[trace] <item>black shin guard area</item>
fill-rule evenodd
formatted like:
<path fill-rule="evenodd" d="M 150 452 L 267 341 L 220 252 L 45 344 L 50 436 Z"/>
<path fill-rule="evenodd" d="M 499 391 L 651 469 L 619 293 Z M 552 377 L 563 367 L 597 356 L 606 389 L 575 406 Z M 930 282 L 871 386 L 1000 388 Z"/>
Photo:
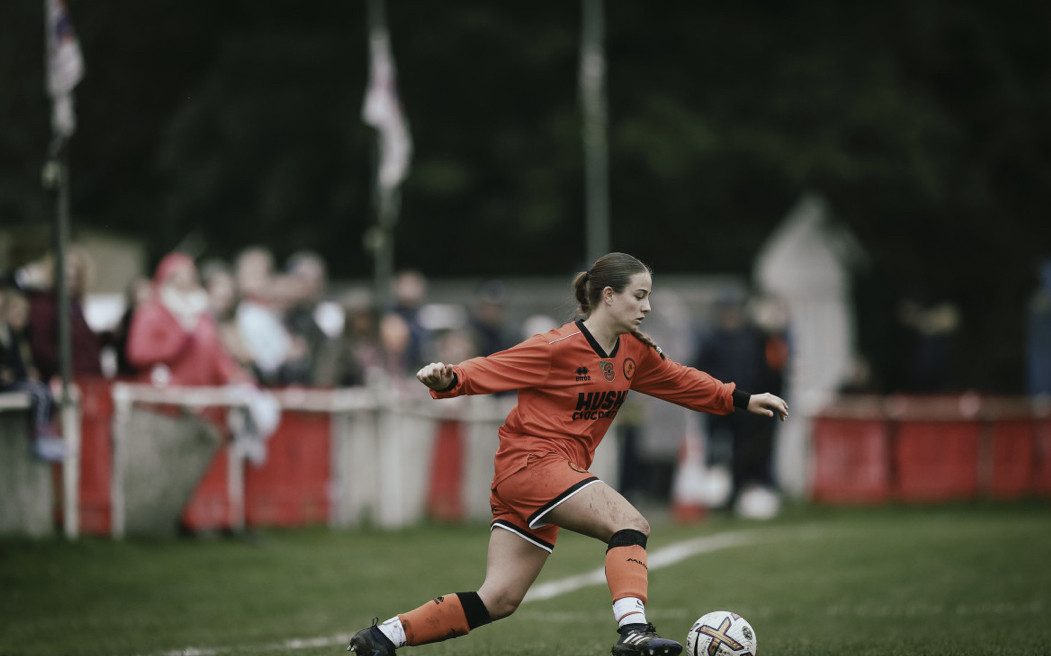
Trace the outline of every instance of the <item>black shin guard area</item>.
<path fill-rule="evenodd" d="M 456 594 L 459 599 L 465 615 L 468 625 L 472 630 L 478 627 L 492 622 L 490 614 L 479 596 L 476 592 L 462 592 Z"/>
<path fill-rule="evenodd" d="M 634 546 L 640 546 L 645 550 L 647 543 L 647 536 L 639 531 L 632 529 L 623 529 L 613 534 L 608 543 L 607 552 L 612 549 L 617 547 Z"/>

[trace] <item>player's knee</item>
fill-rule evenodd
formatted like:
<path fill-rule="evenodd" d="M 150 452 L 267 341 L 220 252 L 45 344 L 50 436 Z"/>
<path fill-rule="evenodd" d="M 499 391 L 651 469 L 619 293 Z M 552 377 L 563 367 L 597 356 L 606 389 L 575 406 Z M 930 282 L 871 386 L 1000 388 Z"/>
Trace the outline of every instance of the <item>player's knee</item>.
<path fill-rule="evenodd" d="M 614 533 L 608 541 L 607 546 L 607 552 L 613 549 L 621 547 L 640 547 L 645 550 L 648 542 L 648 535 L 634 529 L 623 529 Z"/>
<path fill-rule="evenodd" d="M 505 592 L 486 597 L 485 602 L 486 607 L 492 620 L 502 619 L 513 614 L 520 604 L 522 600 L 522 596 Z"/>
<path fill-rule="evenodd" d="M 616 527 L 613 531 L 611 536 L 622 531 L 633 531 L 641 534 L 644 538 L 648 538 L 650 534 L 650 524 L 640 513 L 638 515 L 620 523 Z"/>
<path fill-rule="evenodd" d="M 636 522 L 634 526 L 628 527 L 639 532 L 643 534 L 644 536 L 649 537 L 650 533 L 650 524 L 645 518 L 640 515 Z"/>

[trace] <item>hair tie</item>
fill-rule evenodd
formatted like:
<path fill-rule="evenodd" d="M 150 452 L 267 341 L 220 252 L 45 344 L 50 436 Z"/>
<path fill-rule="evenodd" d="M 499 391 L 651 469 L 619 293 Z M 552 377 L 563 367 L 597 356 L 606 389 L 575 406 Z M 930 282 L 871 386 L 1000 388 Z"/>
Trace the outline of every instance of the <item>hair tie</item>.
<path fill-rule="evenodd" d="M 584 275 L 583 281 L 586 283 L 590 281 L 590 274 L 589 272 L 585 272 Z"/>

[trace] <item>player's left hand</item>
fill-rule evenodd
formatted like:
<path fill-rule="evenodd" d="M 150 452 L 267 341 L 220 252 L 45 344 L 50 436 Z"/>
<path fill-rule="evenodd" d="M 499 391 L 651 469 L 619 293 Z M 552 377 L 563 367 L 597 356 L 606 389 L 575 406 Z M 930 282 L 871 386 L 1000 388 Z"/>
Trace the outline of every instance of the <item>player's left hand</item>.
<path fill-rule="evenodd" d="M 747 409 L 751 413 L 770 417 L 779 416 L 783 422 L 788 418 L 788 406 L 785 400 L 773 394 L 767 393 L 754 394 L 750 397 Z"/>

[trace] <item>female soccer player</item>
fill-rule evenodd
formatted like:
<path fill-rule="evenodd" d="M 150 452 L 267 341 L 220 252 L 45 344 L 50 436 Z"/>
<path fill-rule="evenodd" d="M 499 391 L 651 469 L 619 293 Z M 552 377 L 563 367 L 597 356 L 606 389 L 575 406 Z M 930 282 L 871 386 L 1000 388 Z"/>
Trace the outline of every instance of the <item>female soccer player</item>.
<path fill-rule="evenodd" d="M 598 259 L 588 271 L 577 274 L 573 284 L 581 318 L 544 334 L 538 334 L 509 349 L 454 365 L 432 362 L 416 374 L 435 399 L 518 390 L 518 401 L 499 430 L 500 441 L 491 488 L 492 521 L 485 578 L 479 590 L 445 595 L 354 634 L 348 649 L 360 656 L 393 656 L 397 647 L 425 644 L 463 635 L 473 629 L 514 613 L 553 550 L 560 527 L 606 542 L 605 570 L 620 638 L 611 650 L 614 656 L 678 656 L 682 645 L 659 636 L 645 614 L 648 583 L 646 547 L 650 526 L 633 504 L 588 471 L 595 450 L 631 389 L 699 411 L 728 415 L 738 407 L 756 414 L 787 419 L 787 402 L 772 394 L 751 394 L 669 359 L 638 327 L 650 310 L 651 270 L 639 260 L 624 253 L 610 253 Z"/>

